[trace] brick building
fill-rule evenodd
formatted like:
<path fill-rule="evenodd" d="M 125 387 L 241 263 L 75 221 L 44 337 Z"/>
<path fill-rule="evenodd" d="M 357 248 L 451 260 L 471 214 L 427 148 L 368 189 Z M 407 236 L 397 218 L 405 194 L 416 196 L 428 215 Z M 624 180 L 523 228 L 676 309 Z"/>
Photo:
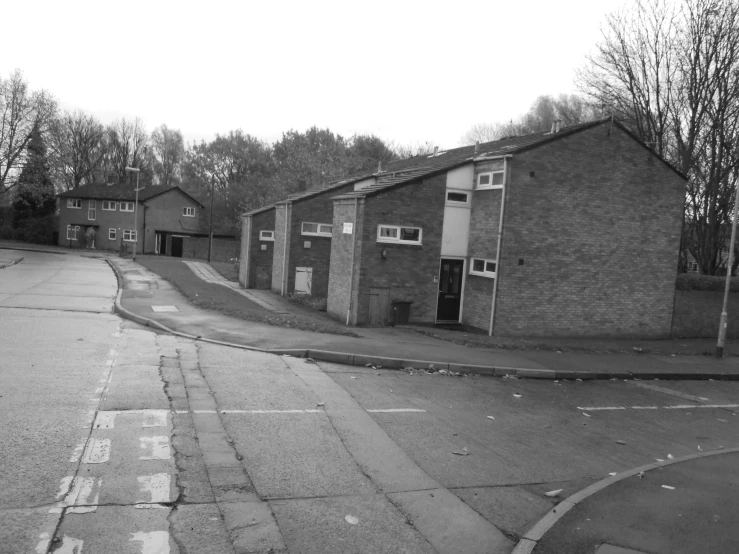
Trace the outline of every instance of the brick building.
<path fill-rule="evenodd" d="M 112 184 L 101 183 L 81 186 L 73 190 L 59 194 L 59 235 L 58 244 L 62 246 L 77 247 L 83 242 L 89 247 L 99 249 L 118 250 L 125 246 L 129 251 L 133 250 L 137 235 L 144 238 L 138 244 L 137 253 L 153 253 L 182 257 L 189 238 L 204 235 L 200 230 L 200 219 L 203 206 L 195 199 L 178 187 L 165 187 L 147 186 L 139 190 L 137 207 L 135 188 L 128 184 Z M 134 226 L 135 218 L 138 229 Z"/>
<path fill-rule="evenodd" d="M 392 301 L 410 302 L 410 321 L 422 323 L 461 323 L 499 335 L 617 336 L 669 337 L 671 328 L 685 184 L 683 177 L 617 122 L 606 120 L 441 152 L 391 164 L 370 186 L 333 196 L 333 210 L 328 302 L 328 314 L 350 324 L 384 325 L 393 319 Z"/>
<path fill-rule="evenodd" d="M 273 204 L 259 209 L 248 212 L 242 215 L 241 242 L 239 260 L 239 282 L 242 288 L 270 289 L 272 281 L 272 270 L 275 236 L 275 208 Z"/>

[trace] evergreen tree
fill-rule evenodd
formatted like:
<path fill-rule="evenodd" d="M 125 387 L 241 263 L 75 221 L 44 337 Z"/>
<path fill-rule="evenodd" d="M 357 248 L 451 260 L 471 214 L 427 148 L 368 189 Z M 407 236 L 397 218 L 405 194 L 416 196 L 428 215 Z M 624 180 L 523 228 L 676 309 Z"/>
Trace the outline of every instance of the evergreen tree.
<path fill-rule="evenodd" d="M 35 126 L 32 132 L 27 149 L 26 163 L 18 179 L 17 187 L 13 204 L 13 226 L 16 231 L 16 238 L 33 242 L 50 242 L 53 231 L 53 218 L 56 206 L 55 188 L 50 176 L 50 167 L 47 159 L 46 146 L 39 128 Z"/>

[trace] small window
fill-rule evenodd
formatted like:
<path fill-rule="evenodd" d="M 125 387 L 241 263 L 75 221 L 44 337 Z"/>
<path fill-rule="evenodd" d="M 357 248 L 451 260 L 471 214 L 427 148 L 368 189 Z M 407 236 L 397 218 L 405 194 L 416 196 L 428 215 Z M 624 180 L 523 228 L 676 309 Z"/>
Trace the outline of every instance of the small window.
<path fill-rule="evenodd" d="M 471 261 L 469 274 L 494 278 L 496 275 L 496 264 L 495 260 L 475 258 L 472 258 Z"/>
<path fill-rule="evenodd" d="M 115 211 L 116 209 L 117 203 L 114 201 L 103 201 L 102 204 L 102 210 L 105 211 Z"/>
<path fill-rule="evenodd" d="M 116 240 L 116 229 L 114 228 L 109 228 L 109 240 Z"/>
<path fill-rule="evenodd" d="M 301 233 L 303 235 L 321 236 L 332 237 L 332 225 L 328 224 L 312 223 L 306 222 L 302 222 Z"/>
<path fill-rule="evenodd" d="M 262 241 L 274 241 L 274 231 L 270 230 L 260 230 L 259 240 Z"/>
<path fill-rule="evenodd" d="M 476 189 L 485 189 L 502 188 L 505 182 L 504 171 L 496 171 L 492 172 L 487 172 L 478 174 L 477 184 Z"/>
<path fill-rule="evenodd" d="M 88 220 L 92 221 L 96 220 L 96 201 L 94 200 L 89 200 L 88 203 Z"/>
<path fill-rule="evenodd" d="M 67 202 L 67 208 L 77 209 L 81 209 L 82 205 L 81 199 L 68 199 Z"/>
<path fill-rule="evenodd" d="M 123 241 L 130 242 L 135 242 L 136 240 L 136 231 L 134 230 L 123 230 Z"/>
<path fill-rule="evenodd" d="M 465 192 L 453 191 L 447 191 L 446 200 L 448 204 L 467 205 L 469 202 L 469 194 Z"/>
<path fill-rule="evenodd" d="M 422 229 L 414 227 L 393 226 L 387 225 L 379 225 L 378 227 L 377 242 L 382 242 L 421 245 L 422 233 Z"/>
<path fill-rule="evenodd" d="M 134 210 L 134 203 L 132 202 L 120 202 L 120 211 L 125 212 L 133 212 Z"/>
<path fill-rule="evenodd" d="M 195 217 L 195 208 L 193 207 L 184 207 L 183 210 L 183 216 L 190 217 Z"/>
<path fill-rule="evenodd" d="M 67 240 L 78 240 L 78 233 L 80 230 L 80 226 L 67 225 Z"/>

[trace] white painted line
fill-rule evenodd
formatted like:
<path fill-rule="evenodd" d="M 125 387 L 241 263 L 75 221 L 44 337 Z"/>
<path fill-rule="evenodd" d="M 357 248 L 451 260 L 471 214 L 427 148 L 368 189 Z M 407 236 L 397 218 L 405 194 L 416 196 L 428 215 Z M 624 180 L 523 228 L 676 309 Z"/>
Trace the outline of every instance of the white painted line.
<path fill-rule="evenodd" d="M 171 458 L 170 450 L 169 437 L 165 436 L 157 436 L 153 437 L 140 437 L 140 447 L 151 454 L 140 456 L 139 460 L 166 460 Z"/>
<path fill-rule="evenodd" d="M 74 463 L 79 462 L 81 456 L 87 441 L 83 439 L 82 441 L 75 446 L 73 453 L 70 458 L 68 462 Z"/>
<path fill-rule="evenodd" d="M 96 412 L 95 410 L 88 410 L 83 417 L 80 427 L 84 429 L 88 429 L 94 420 Z"/>
<path fill-rule="evenodd" d="M 56 496 L 56 500 L 61 500 L 65 496 L 66 496 L 69 490 L 71 484 L 75 476 L 66 476 L 61 479 L 60 489 Z"/>
<path fill-rule="evenodd" d="M 137 477 L 140 487 L 140 491 L 148 494 L 150 498 L 136 501 L 136 508 L 149 504 L 158 504 L 165 503 L 170 501 L 170 490 L 171 476 L 165 472 L 152 475 Z"/>
<path fill-rule="evenodd" d="M 394 409 L 367 409 L 366 411 L 370 413 L 424 413 L 427 411 L 422 409 L 402 408 L 398 408 Z"/>
<path fill-rule="evenodd" d="M 637 381 L 626 381 L 630 385 L 651 390 L 686 400 L 696 402 L 700 402 L 703 400 L 708 400 L 707 398 L 699 397 L 668 388 Z"/>
<path fill-rule="evenodd" d="M 141 541 L 141 554 L 169 554 L 170 550 L 169 545 L 169 533 L 165 531 L 156 531 L 147 533 L 143 532 L 131 533 L 132 537 L 128 542 L 137 541 Z"/>
<path fill-rule="evenodd" d="M 308 413 L 322 413 L 324 410 L 312 409 L 295 409 L 293 410 L 220 410 L 220 413 L 225 414 L 285 414 Z"/>
<path fill-rule="evenodd" d="M 68 512 L 75 513 L 84 513 L 93 512 L 96 510 L 99 498 L 99 492 L 102 486 L 102 479 L 90 477 L 76 477 L 71 480 L 72 487 L 68 494 L 66 494 L 65 498 L 49 510 L 49 513 L 61 513 L 65 507 L 71 507 Z M 69 484 L 69 477 L 65 477 L 62 481 L 62 487 Z"/>
<path fill-rule="evenodd" d="M 175 413 L 180 414 L 185 414 L 189 413 L 189 410 L 175 410 Z"/>
<path fill-rule="evenodd" d="M 578 410 L 587 411 L 600 411 L 623 410 L 631 409 L 636 410 L 648 410 L 667 409 L 671 410 L 684 409 L 714 409 L 735 408 L 739 408 L 739 404 L 695 404 L 691 405 L 681 405 L 663 406 L 659 407 L 655 406 L 629 406 L 581 407 L 577 407 Z"/>
<path fill-rule="evenodd" d="M 215 410 L 193 410 L 192 413 L 199 414 L 214 414 L 218 412 Z"/>
<path fill-rule="evenodd" d="M 100 411 L 98 413 L 93 427 L 96 429 L 110 429 L 114 428 L 114 423 L 116 415 L 121 412 L 113 411 Z"/>
<path fill-rule="evenodd" d="M 41 533 L 40 536 L 41 539 L 35 548 L 36 554 L 47 554 L 50 542 L 49 533 Z"/>
<path fill-rule="evenodd" d="M 176 306 L 166 305 L 158 305 L 156 306 L 152 305 L 151 307 L 154 312 L 177 312 L 179 311 L 177 307 Z"/>
<path fill-rule="evenodd" d="M 111 443 L 110 439 L 88 439 L 87 446 L 82 457 L 82 463 L 91 464 L 105 463 L 109 461 L 111 448 Z"/>
<path fill-rule="evenodd" d="M 57 554 L 81 554 L 83 551 L 83 540 L 74 538 L 64 535 L 61 546 L 53 551 Z"/>
<path fill-rule="evenodd" d="M 143 417 L 144 415 L 142 427 L 167 427 L 167 418 L 169 411 L 167 410 L 143 410 Z"/>

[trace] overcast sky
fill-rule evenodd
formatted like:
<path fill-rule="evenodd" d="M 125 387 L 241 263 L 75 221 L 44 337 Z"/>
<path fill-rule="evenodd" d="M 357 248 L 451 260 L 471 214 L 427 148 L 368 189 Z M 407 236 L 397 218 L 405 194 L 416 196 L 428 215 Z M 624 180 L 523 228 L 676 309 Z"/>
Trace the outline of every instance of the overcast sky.
<path fill-rule="evenodd" d="M 149 131 L 162 123 L 182 131 L 186 141 L 205 140 L 237 128 L 271 143 L 291 128 L 302 131 L 315 124 L 341 134 L 369 133 L 404 144 L 430 142 L 443 148 L 458 146 L 460 138 L 473 124 L 509 120 L 525 112 L 538 95 L 576 92 L 573 76 L 597 43 L 605 16 L 631 0 L 408 1 L 404 0 L 363 2 L 315 0 L 294 2 L 275 1 L 241 2 L 220 0 L 120 2 L 57 0 L 4 3 L 0 36 L 0 75 L 5 78 L 15 67 L 23 71 L 32 89 L 44 88 L 55 95 L 63 109 L 81 109 L 96 115 L 105 124 L 121 117 L 141 117 Z"/>

